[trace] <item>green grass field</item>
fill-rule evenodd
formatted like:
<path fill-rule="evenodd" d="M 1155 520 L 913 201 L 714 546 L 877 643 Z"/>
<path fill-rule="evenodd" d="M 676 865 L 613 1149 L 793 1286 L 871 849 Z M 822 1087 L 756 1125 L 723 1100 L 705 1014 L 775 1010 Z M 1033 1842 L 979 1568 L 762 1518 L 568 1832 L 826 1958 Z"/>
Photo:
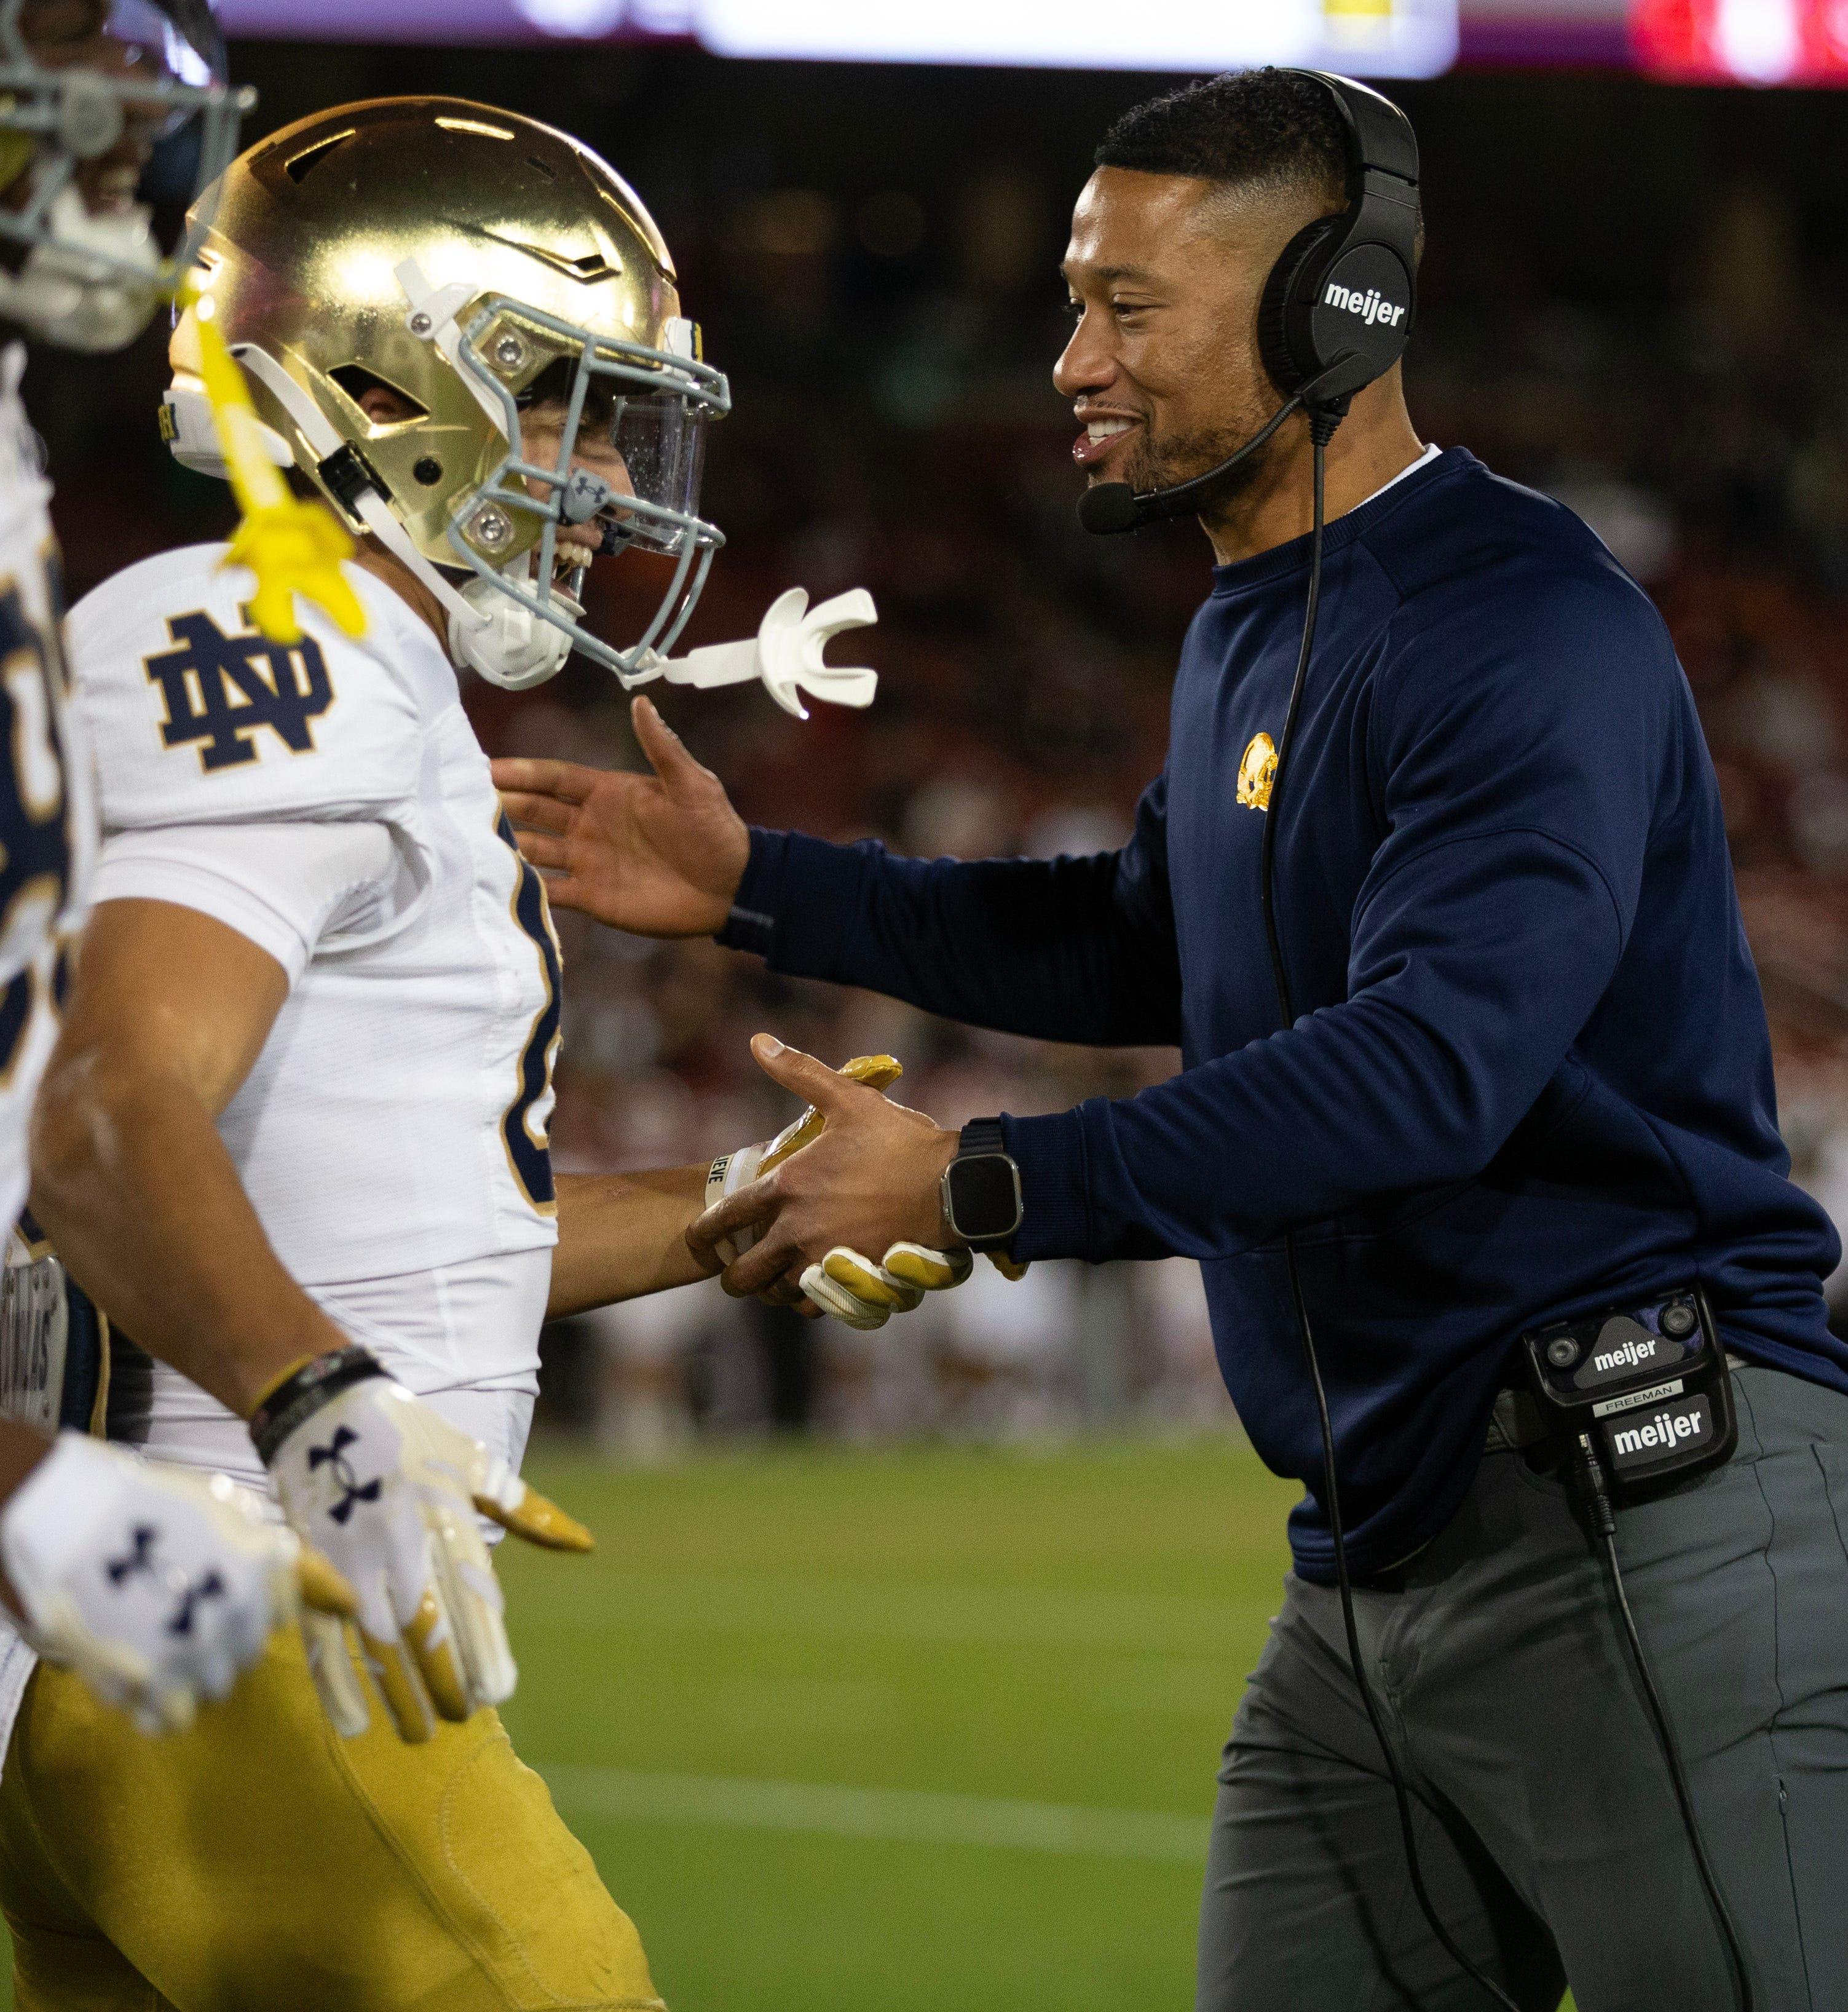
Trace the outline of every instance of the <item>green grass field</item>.
<path fill-rule="evenodd" d="M 1288 1489 L 1241 1448 L 1222 1441 L 1175 1449 L 1106 1445 L 1046 1454 L 944 1451 L 753 1453 L 638 1474 L 552 1457 L 530 1470 L 599 1529 L 595 1557 L 505 1559 L 522 1679 L 510 1726 L 643 1932 L 661 1986 L 678 2012 L 1015 2008 L 1028 2003 L 1086 2009 L 1189 2003 L 1199 1868 L 1217 1753 L 1278 1593 Z"/>
<path fill-rule="evenodd" d="M 1220 1440 L 1175 1447 L 1103 1443 L 1049 1451 L 757 1450 L 636 1472 L 550 1450 L 529 1462 L 529 1475 L 595 1526 L 600 1546 L 587 1560 L 501 1549 L 522 1685 L 506 1715 L 519 1750 L 550 1778 L 559 1805 L 641 1928 L 660 1984 L 676 2012 L 971 2012 L 1188 2007 L 1200 1865 L 1218 1753 L 1278 1595 L 1291 1488 L 1269 1477 L 1242 1446 Z"/>

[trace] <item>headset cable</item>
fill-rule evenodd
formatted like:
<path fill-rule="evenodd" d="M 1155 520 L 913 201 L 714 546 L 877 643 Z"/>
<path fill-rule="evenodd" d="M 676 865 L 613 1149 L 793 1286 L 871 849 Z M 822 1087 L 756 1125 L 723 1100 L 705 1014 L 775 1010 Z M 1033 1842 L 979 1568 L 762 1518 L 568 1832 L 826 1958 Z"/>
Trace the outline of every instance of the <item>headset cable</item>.
<path fill-rule="evenodd" d="M 1467 1975 L 1508 2012 L 1522 2012 L 1522 2008 L 1461 1948 L 1441 1919 L 1425 1885 L 1417 1846 L 1409 1793 L 1366 1671 L 1358 1630 L 1339 1497 L 1332 1420 L 1301 1280 L 1293 1229 L 1285 1228 L 1284 1248 L 1292 1303 L 1317 1411 L 1323 1455 L 1324 1508 L 1328 1518 L 1350 1663 L 1368 1719 L 1382 1752 L 1393 1789 L 1412 1885 L 1419 1907 L 1440 1945 Z M 1273 774 L 1261 842 L 1261 902 L 1278 1008 L 1285 1030 L 1294 1026 L 1294 1015 L 1273 900 L 1274 852 L 1281 788 L 1300 709 L 1315 637 L 1322 579 L 1325 521 L 1325 461 L 1326 445 L 1345 413 L 1345 400 L 1338 410 L 1323 405 L 1309 408 L 1313 458 L 1313 498 L 1309 576 L 1301 642 Z"/>
<path fill-rule="evenodd" d="M 1743 1951 L 1707 1853 L 1697 1822 L 1679 1748 L 1627 1595 L 1617 1550 L 1615 1518 L 1601 1461 L 1589 1433 L 1576 1434 L 1567 1469 L 1572 1494 L 1590 1523 L 1609 1582 L 1654 1732 L 1665 1760 L 1704 1892 L 1725 1947 L 1739 2012 L 1754 2012 L 1754 2002 Z"/>
<path fill-rule="evenodd" d="M 1421 1910 L 1439 1943 L 1469 1977 L 1509 2012 L 1522 2012 L 1514 2000 L 1460 1947 L 1440 1918 L 1423 1880 L 1408 1788 L 1367 1673 L 1358 1634 L 1340 1500 L 1332 1420 L 1301 1282 L 1293 1229 L 1285 1228 L 1283 1246 L 1293 1307 L 1316 1408 L 1323 1457 L 1323 1504 L 1328 1520 L 1349 1659 L 1364 1709 L 1383 1757 L 1394 1796 L 1412 1885 Z M 1654 1732 L 1665 1760 L 1703 1889 L 1725 1947 L 1739 2012 L 1754 2012 L 1754 2002 L 1743 1949 L 1704 1848 L 1677 1745 L 1627 1596 L 1617 1553 L 1614 1513 L 1595 1450 L 1581 1435 L 1571 1470 L 1575 1492 L 1592 1525 Z M 1316 633 L 1323 564 L 1326 448 L 1344 414 L 1343 408 L 1312 405 L 1309 414 L 1313 458 L 1313 501 L 1309 573 L 1302 638 L 1273 774 L 1260 847 L 1261 904 L 1277 1004 L 1284 1029 L 1295 1019 L 1273 899 L 1274 851 L 1282 783 L 1296 728 Z"/>

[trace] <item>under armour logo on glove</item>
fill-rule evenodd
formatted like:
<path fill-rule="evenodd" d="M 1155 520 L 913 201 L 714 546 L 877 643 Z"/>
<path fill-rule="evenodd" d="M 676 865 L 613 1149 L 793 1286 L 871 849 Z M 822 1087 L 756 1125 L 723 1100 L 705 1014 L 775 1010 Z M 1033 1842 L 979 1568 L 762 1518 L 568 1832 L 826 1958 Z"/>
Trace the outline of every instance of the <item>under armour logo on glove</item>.
<path fill-rule="evenodd" d="M 134 1526 L 131 1539 L 133 1549 L 123 1558 L 105 1561 L 106 1573 L 112 1584 L 119 1586 L 125 1579 L 140 1571 L 153 1572 L 154 1568 L 151 1553 L 159 1535 L 156 1526 L 143 1524 Z"/>
<path fill-rule="evenodd" d="M 364 1485 L 358 1483 L 354 1468 L 346 1457 L 345 1448 L 358 1441 L 358 1434 L 343 1425 L 336 1429 L 331 1443 L 325 1447 L 310 1447 L 307 1464 L 311 1472 L 325 1464 L 332 1462 L 335 1479 L 344 1492 L 341 1500 L 328 1511 L 333 1521 L 343 1525 L 350 1519 L 355 1504 L 377 1502 L 381 1496 L 383 1479 L 376 1478 Z"/>
<path fill-rule="evenodd" d="M 356 1596 L 352 1622 L 365 1675 L 339 1621 L 320 1614 L 305 1619 L 310 1669 L 333 1725 L 344 1735 L 363 1732 L 370 1718 L 366 1675 L 407 1742 L 429 1740 L 440 1719 L 458 1723 L 512 1694 L 517 1673 L 505 1634 L 501 1597 L 479 1520 L 484 1515 L 530 1540 L 559 1549 L 589 1550 L 589 1533 L 524 1484 L 511 1468 L 384 1373 L 375 1357 L 355 1346 L 311 1360 L 275 1386 L 251 1417 L 251 1432 L 291 1523 L 312 1535 Z M 352 1469 L 357 1453 L 374 1477 L 362 1486 Z"/>
<path fill-rule="evenodd" d="M 208 1571 L 196 1585 L 187 1586 L 177 1607 L 166 1625 L 169 1636 L 187 1636 L 193 1632 L 195 1607 L 205 1600 L 223 1597 L 226 1589 L 225 1582 L 216 1571 Z"/>
<path fill-rule="evenodd" d="M 272 1628 L 297 1611 L 304 1595 L 338 1615 L 352 1612 L 357 1596 L 323 1560 L 309 1561 L 294 1533 L 271 1523 L 259 1499 L 222 1475 L 207 1477 L 143 1461 L 127 1450 L 66 1430 L 0 1507 L 0 1557 L 27 1641 L 47 1658 L 74 1671 L 99 1700 L 126 1709 L 143 1733 L 177 1731 L 191 1724 L 202 1701 L 226 1696 L 239 1675 L 263 1656 Z"/>

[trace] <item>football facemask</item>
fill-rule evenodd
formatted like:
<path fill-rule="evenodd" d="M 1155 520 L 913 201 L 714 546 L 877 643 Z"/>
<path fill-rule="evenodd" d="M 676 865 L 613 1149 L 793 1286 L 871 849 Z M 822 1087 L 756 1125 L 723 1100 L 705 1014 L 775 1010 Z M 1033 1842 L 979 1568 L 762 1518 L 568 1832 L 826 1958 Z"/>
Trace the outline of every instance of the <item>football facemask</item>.
<path fill-rule="evenodd" d="M 39 0 L 0 0 L 0 242 L 24 248 L 23 259 L 0 260 L 0 316 L 62 347 L 97 353 L 120 348 L 141 333 L 191 260 L 204 221 L 190 225 L 173 250 L 165 251 L 154 233 L 151 209 L 133 193 L 156 148 L 196 125 L 198 145 L 190 192 L 206 189 L 235 155 L 239 123 L 255 95 L 226 84 L 224 45 L 207 0 L 94 0 L 79 33 L 52 39 L 63 23 Z"/>
<path fill-rule="evenodd" d="M 697 512 L 707 422 L 731 408 L 726 378 L 698 359 L 694 326 L 682 318 L 668 322 L 664 349 L 612 339 L 503 296 L 491 296 L 467 310 L 465 326 L 439 314 L 441 302 L 413 307 L 407 325 L 447 353 L 498 426 L 507 449 L 485 480 L 454 505 L 447 537 L 452 552 L 475 576 L 461 590 L 469 614 L 451 610 L 450 640 L 457 655 L 493 682 L 519 690 L 554 674 L 574 647 L 632 686 L 655 676 L 696 604 L 723 534 Z M 650 621 L 636 642 L 621 650 L 586 627 L 582 592 L 591 555 L 583 544 L 559 537 L 564 527 L 589 527 L 604 557 L 634 548 L 670 557 L 675 567 Z M 544 389 L 545 400 L 515 394 L 509 378 Z M 401 273 L 408 295 L 422 276 Z"/>

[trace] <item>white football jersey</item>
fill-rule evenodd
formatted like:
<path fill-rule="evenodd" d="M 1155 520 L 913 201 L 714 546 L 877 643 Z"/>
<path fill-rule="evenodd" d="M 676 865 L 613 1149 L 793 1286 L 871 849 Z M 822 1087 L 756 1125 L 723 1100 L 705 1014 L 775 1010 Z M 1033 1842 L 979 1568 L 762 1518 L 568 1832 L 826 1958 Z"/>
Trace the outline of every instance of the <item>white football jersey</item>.
<path fill-rule="evenodd" d="M 87 764 L 66 707 L 60 633 L 62 593 L 59 555 L 47 508 L 51 493 L 18 393 L 25 351 L 16 344 L 0 352 L 0 1236 L 20 1215 L 28 1187 L 28 1128 L 34 1097 L 56 1037 L 64 979 L 61 952 L 77 924 L 94 842 L 94 816 Z"/>
<path fill-rule="evenodd" d="M 520 859 L 460 697 L 456 673 L 431 631 L 389 587 L 354 565 L 345 569 L 367 612 L 368 634 L 354 642 L 304 606 L 304 640 L 287 648 L 261 638 L 239 603 L 251 580 L 215 544 L 172 551 L 126 569 L 73 608 L 69 628 L 83 718 L 94 751 L 104 845 L 96 899 L 158 884 L 112 872 L 112 854 L 162 829 L 365 822 L 386 826 L 397 844 L 395 886 L 374 889 L 315 943 L 255 1066 L 219 1122 L 244 1186 L 283 1263 L 304 1286 L 401 1275 L 554 1243 L 555 1208 L 547 1137 L 559 1017 L 560 957 L 539 876 Z M 189 901 L 179 866 L 169 899 Z"/>
<path fill-rule="evenodd" d="M 255 1066 L 218 1123 L 251 1200 L 285 1265 L 333 1320 L 444 1416 L 518 1468 L 530 1420 L 556 1221 L 547 1134 L 558 1016 L 559 958 L 539 877 L 518 858 L 447 658 L 429 630 L 382 583 L 347 567 L 369 617 L 367 637 L 353 643 L 306 609 L 304 642 L 277 647 L 254 632 L 240 603 L 252 582 L 214 545 L 168 554 L 129 569 L 80 602 L 68 623 L 77 730 L 93 750 L 103 837 L 94 898 L 154 897 L 203 910 L 248 935 L 283 962 L 291 989 Z M 107 1428 L 158 1457 L 269 1487 L 244 1422 L 205 1392 L 117 1336 L 108 1347 Z M 0 1616 L 0 1755 L 35 1657 Z M 18 658 L 0 659 L 0 689 L 13 705 L 16 773 L 39 781 L 23 765 Z M 327 873 L 345 862 L 354 878 L 326 897 Z M 16 1283 L 42 1285 L 45 1268 L 16 1268 Z M 297 891 L 283 883 L 290 869 L 318 884 Z M 29 1338 L 47 1322 L 13 1322 Z M 0 633 L 10 604 L 0 584 Z"/>

